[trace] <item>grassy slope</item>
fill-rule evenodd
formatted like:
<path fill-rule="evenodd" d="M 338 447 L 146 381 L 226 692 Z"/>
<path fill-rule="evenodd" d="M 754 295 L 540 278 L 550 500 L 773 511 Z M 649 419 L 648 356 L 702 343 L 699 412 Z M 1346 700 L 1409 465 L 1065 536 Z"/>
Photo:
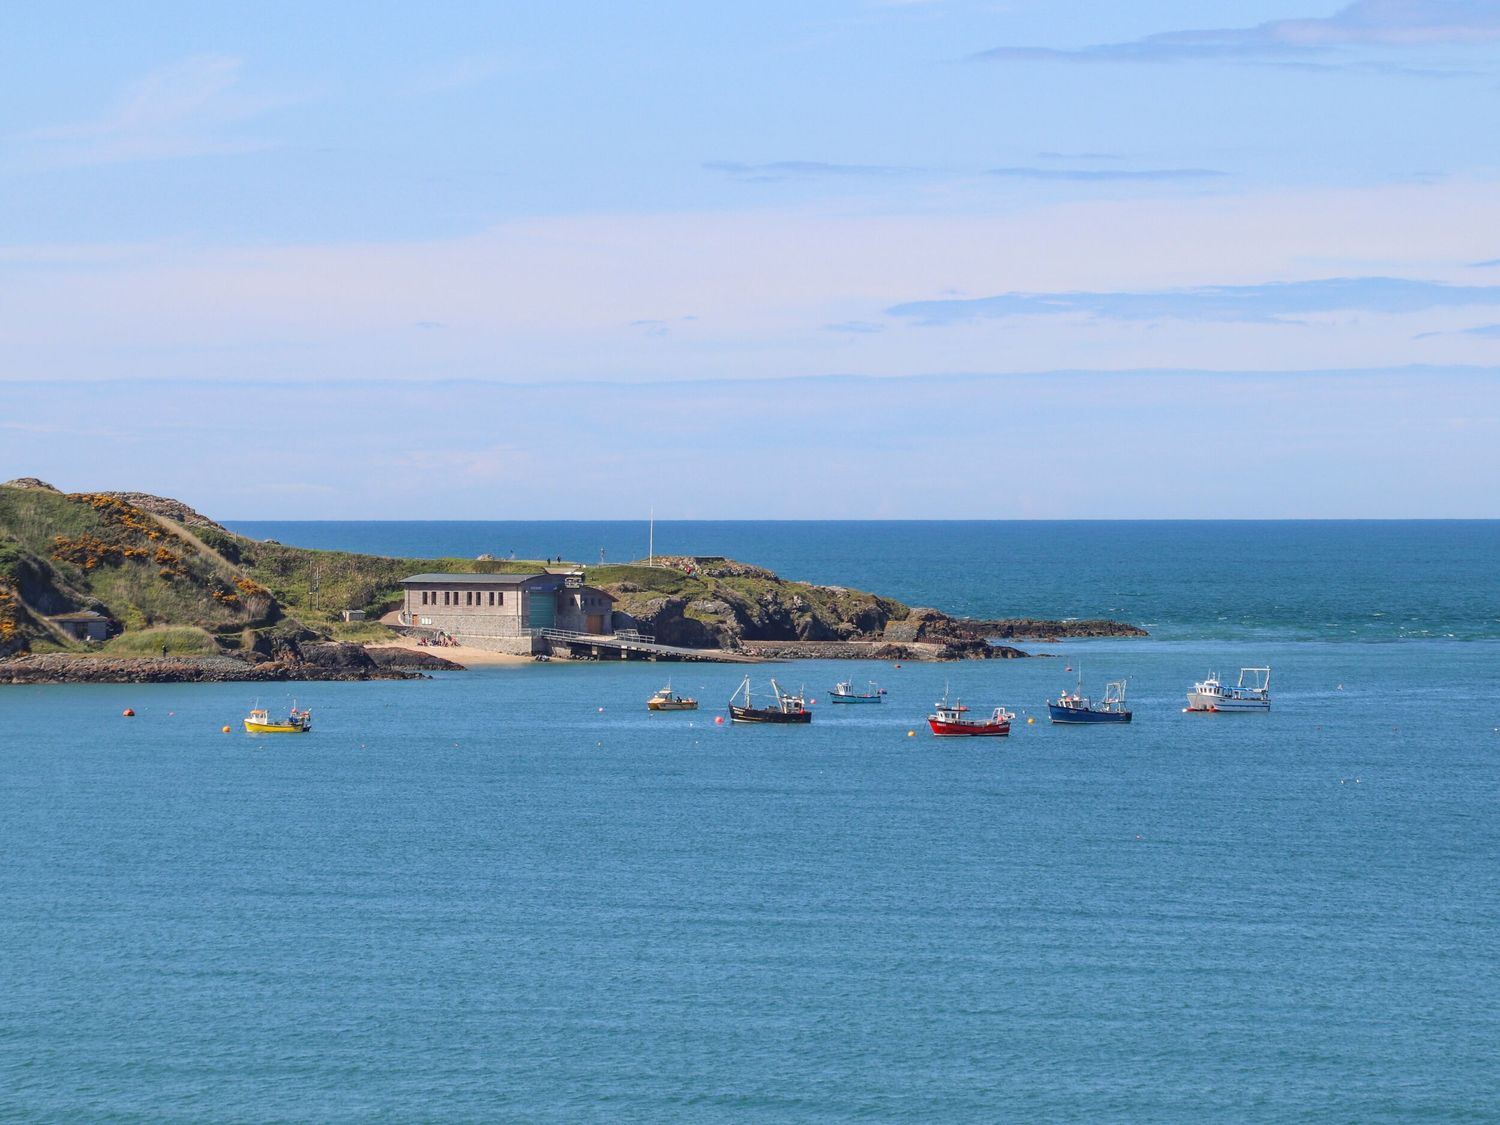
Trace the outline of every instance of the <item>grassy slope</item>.
<path fill-rule="evenodd" d="M 13 601 L 34 610 L 28 630 L 34 640 L 48 640 L 48 631 L 37 623 L 41 616 L 90 607 L 106 614 L 130 630 L 171 623 L 218 631 L 239 629 L 273 619 L 279 612 L 269 595 L 219 560 L 203 552 L 169 525 L 127 504 L 94 494 L 63 495 L 37 490 L 0 488 L 0 581 Z"/>

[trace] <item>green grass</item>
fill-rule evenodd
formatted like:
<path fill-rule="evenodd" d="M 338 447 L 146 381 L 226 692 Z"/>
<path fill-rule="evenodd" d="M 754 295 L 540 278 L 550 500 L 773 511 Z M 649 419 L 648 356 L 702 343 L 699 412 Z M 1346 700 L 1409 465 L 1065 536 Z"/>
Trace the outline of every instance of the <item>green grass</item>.
<path fill-rule="evenodd" d="M 336 621 L 327 627 L 335 640 L 359 643 L 394 640 L 398 635 L 390 628 L 375 621 L 349 622 Z"/>
<path fill-rule="evenodd" d="M 221 651 L 211 634 L 202 629 L 189 626 L 166 626 L 125 632 L 105 644 L 102 651 L 111 656 L 160 656 L 164 643 L 171 656 L 202 655 L 214 655 Z"/>

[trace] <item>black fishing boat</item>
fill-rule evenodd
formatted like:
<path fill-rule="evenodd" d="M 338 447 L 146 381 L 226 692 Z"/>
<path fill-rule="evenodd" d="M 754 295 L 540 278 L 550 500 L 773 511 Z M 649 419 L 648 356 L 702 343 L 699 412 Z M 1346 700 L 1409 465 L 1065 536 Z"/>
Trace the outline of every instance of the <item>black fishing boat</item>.
<path fill-rule="evenodd" d="M 774 706 L 764 707 L 754 707 L 751 695 L 750 678 L 747 674 L 741 686 L 731 698 L 729 705 L 732 723 L 786 724 L 805 724 L 811 722 L 812 712 L 806 708 L 803 694 L 784 691 L 774 678 L 770 682 L 776 701 Z"/>

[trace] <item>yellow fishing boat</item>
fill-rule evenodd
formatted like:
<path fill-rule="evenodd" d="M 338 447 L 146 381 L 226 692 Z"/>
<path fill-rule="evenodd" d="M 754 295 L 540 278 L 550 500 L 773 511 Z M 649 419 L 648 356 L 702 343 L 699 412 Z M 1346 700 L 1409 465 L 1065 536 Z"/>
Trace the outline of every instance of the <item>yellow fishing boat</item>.
<path fill-rule="evenodd" d="M 247 733 L 305 733 L 311 730 L 311 710 L 298 710 L 294 704 L 287 718 L 272 720 L 267 710 L 262 708 L 252 709 L 243 722 Z"/>
<path fill-rule="evenodd" d="M 678 695 L 674 693 L 669 682 L 667 686 L 655 693 L 647 702 L 648 709 L 652 711 L 675 711 L 696 710 L 698 705 L 695 699 Z"/>

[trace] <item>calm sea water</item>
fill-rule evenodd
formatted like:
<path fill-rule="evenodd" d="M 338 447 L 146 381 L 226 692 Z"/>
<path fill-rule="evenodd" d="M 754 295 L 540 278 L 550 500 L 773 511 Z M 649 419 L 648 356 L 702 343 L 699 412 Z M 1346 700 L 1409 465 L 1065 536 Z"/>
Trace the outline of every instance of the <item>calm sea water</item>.
<path fill-rule="evenodd" d="M 803 662 L 764 669 L 820 698 L 835 680 L 875 678 L 889 690 L 881 706 L 829 708 L 802 730 L 735 728 L 714 723 L 743 672 L 727 665 L 534 664 L 450 674 L 424 683 L 6 688 L 0 691 L 0 1120 L 846 1121 L 846 1120 L 1479 1121 L 1500 1117 L 1500 642 L 1494 565 L 1478 554 L 1491 525 L 1227 525 L 1220 550 L 1192 531 L 1204 567 L 1157 547 L 1164 525 L 1111 525 L 1103 540 L 1075 524 L 1077 550 L 1058 550 L 1077 584 L 1109 582 L 1102 544 L 1141 566 L 1133 604 L 1170 607 L 1187 589 L 1208 609 L 1184 609 L 1151 639 L 1063 646 L 1057 658 L 943 666 Z M 953 526 L 935 525 L 926 542 L 977 574 L 975 612 L 1061 612 L 1045 600 L 1071 585 L 1039 559 L 1075 534 L 1045 525 L 990 525 L 991 547 L 954 545 Z M 857 541 L 845 526 L 781 525 L 798 541 L 772 552 L 717 546 L 795 575 L 836 579 L 951 608 L 959 583 L 939 564 L 913 593 L 880 581 L 884 524 Z M 1136 713 L 1132 726 L 1085 730 L 1024 722 L 1082 666 L 1088 686 L 1128 674 Z M 1276 709 L 1268 716 L 1185 716 L 1182 691 L 1211 668 L 1270 663 Z M 1213 581 L 1279 557 L 1287 589 L 1250 591 L 1303 608 L 1285 633 L 1238 619 L 1223 623 Z M 921 718 L 946 685 L 977 707 L 1004 702 L 1023 714 L 1010 739 L 981 745 L 933 741 Z M 256 702 L 313 707 L 317 728 L 302 738 L 220 733 Z M 650 715 L 643 700 L 667 678 L 700 697 L 698 714 Z M 1368 621 L 1373 604 L 1407 607 L 1409 632 Z M 993 550 L 994 534 L 1035 532 L 1042 544 Z M 376 550 L 370 524 L 326 545 Z M 1451 592 L 1424 572 L 1466 575 L 1468 590 Z M 1353 534 L 1363 557 L 1329 563 Z M 816 568 L 849 549 L 848 567 Z"/>
<path fill-rule="evenodd" d="M 1278 639 L 1500 638 L 1500 521 L 1031 521 L 667 522 L 655 524 L 655 550 L 668 554 L 720 554 L 764 566 L 787 578 L 853 586 L 965 616 L 1113 617 L 1145 625 L 1158 636 Z M 407 557 L 563 557 L 586 563 L 647 557 L 649 531 L 643 522 L 238 522 L 228 525 L 243 534 L 307 546 Z"/>

